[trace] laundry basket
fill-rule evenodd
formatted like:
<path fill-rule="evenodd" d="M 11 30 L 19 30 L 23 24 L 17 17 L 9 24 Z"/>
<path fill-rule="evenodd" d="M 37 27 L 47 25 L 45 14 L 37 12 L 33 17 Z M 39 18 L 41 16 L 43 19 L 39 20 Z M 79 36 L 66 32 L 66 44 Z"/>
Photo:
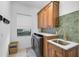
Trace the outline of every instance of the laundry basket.
<path fill-rule="evenodd" d="M 17 53 L 18 47 L 18 42 L 16 41 L 12 41 L 14 42 L 10 42 L 9 47 L 9 54 L 13 54 Z"/>

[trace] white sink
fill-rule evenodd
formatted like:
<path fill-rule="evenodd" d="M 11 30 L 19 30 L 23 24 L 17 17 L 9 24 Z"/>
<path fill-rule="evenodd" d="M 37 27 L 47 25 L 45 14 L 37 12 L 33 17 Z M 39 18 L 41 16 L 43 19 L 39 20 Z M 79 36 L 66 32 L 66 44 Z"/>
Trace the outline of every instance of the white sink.
<path fill-rule="evenodd" d="M 62 39 L 50 39 L 52 40 L 48 40 L 48 42 L 59 47 L 64 49 L 67 50 L 78 45 L 79 45 L 79 44 L 74 42 L 68 41 L 66 41 Z"/>
<path fill-rule="evenodd" d="M 51 40 L 54 42 L 61 45 L 68 45 L 69 43 L 65 41 L 59 40 Z"/>

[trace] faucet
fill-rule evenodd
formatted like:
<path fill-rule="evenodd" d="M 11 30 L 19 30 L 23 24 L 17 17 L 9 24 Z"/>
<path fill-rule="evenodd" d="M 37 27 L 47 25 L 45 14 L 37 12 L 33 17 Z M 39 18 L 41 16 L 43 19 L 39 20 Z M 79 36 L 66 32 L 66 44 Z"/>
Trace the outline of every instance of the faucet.
<path fill-rule="evenodd" d="M 65 33 L 65 30 L 62 28 L 57 31 L 56 30 L 56 34 L 59 35 L 61 32 L 62 34 L 62 30 L 63 32 L 64 40 L 68 40 L 68 36 L 66 31 Z"/>
<path fill-rule="evenodd" d="M 67 32 L 64 32 L 64 40 L 68 40 L 68 37 Z"/>

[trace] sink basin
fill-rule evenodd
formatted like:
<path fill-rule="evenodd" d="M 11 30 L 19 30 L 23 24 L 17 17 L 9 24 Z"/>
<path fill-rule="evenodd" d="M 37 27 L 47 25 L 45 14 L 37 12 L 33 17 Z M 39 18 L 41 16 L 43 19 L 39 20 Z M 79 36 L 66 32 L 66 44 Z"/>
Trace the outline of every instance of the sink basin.
<path fill-rule="evenodd" d="M 79 45 L 79 44 L 74 42 L 68 41 L 61 39 L 50 39 L 52 40 L 48 40 L 48 42 L 59 47 L 64 49 L 67 50 L 78 45 Z"/>
<path fill-rule="evenodd" d="M 64 41 L 58 40 L 54 40 L 52 41 L 61 45 L 68 45 L 69 43 Z"/>

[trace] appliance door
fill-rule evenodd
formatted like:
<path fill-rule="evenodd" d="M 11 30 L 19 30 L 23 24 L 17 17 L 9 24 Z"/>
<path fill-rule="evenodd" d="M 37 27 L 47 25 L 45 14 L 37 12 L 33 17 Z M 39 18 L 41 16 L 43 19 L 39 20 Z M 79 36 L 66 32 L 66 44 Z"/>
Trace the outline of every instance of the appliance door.
<path fill-rule="evenodd" d="M 33 43 L 33 49 L 35 52 L 37 56 L 37 57 L 41 57 L 42 55 L 42 47 L 41 43 L 42 45 L 41 39 L 42 41 L 42 38 L 36 35 L 35 34 L 32 38 L 32 43 L 33 41 L 32 45 Z"/>

